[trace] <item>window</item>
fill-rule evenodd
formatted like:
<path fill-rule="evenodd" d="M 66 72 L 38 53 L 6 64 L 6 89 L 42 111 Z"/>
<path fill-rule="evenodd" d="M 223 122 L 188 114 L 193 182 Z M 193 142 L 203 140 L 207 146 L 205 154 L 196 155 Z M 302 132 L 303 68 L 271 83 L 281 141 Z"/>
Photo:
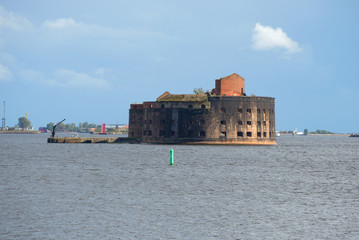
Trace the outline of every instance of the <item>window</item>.
<path fill-rule="evenodd" d="M 134 136 L 134 132 L 131 132 L 131 136 Z"/>
<path fill-rule="evenodd" d="M 247 109 L 247 113 L 251 113 L 251 109 L 249 109 L 251 108 Z"/>
<path fill-rule="evenodd" d="M 175 124 L 177 122 L 175 120 L 171 120 L 171 124 Z"/>
<path fill-rule="evenodd" d="M 272 132 L 269 132 L 269 136 L 271 139 L 272 135 Z"/>
<path fill-rule="evenodd" d="M 188 108 L 192 109 L 193 107 L 193 105 L 188 105 Z"/>
<path fill-rule="evenodd" d="M 242 108 L 238 108 L 237 111 L 240 113 L 242 113 Z"/>
<path fill-rule="evenodd" d="M 237 132 L 237 137 L 243 137 L 243 132 Z"/>
<path fill-rule="evenodd" d="M 267 133 L 265 132 L 263 132 L 263 136 L 264 138 L 267 137 Z"/>
<path fill-rule="evenodd" d="M 144 129 L 143 134 L 145 137 L 146 135 L 146 131 Z"/>
<path fill-rule="evenodd" d="M 171 131 L 171 136 L 175 136 L 175 131 Z"/>
<path fill-rule="evenodd" d="M 152 131 L 150 129 L 148 132 L 148 136 L 151 136 L 152 135 Z"/>
<path fill-rule="evenodd" d="M 261 126 L 261 121 L 258 121 L 257 124 L 259 126 Z"/>
<path fill-rule="evenodd" d="M 261 137 L 261 132 L 257 132 L 257 137 Z"/>
<path fill-rule="evenodd" d="M 238 125 L 243 125 L 243 124 L 242 120 L 239 120 L 238 123 Z"/>
<path fill-rule="evenodd" d="M 161 108 L 164 108 L 166 106 L 163 104 L 162 103 Z"/>
<path fill-rule="evenodd" d="M 201 106 L 202 109 L 205 109 L 206 107 L 203 103 Z"/>
<path fill-rule="evenodd" d="M 251 125 L 251 121 L 247 121 L 247 125 Z"/>
<path fill-rule="evenodd" d="M 263 113 L 266 113 L 266 109 L 263 109 Z"/>
<path fill-rule="evenodd" d="M 222 124 L 220 125 L 226 125 L 226 121 L 224 120 L 223 119 L 220 123 Z"/>
<path fill-rule="evenodd" d="M 149 124 L 152 124 L 152 120 L 149 120 Z"/>
<path fill-rule="evenodd" d="M 201 137 L 205 137 L 206 136 L 206 132 L 204 131 L 200 131 L 200 135 Z"/>
<path fill-rule="evenodd" d="M 220 112 L 225 113 L 226 112 L 226 108 L 222 108 L 221 107 Z"/>
<path fill-rule="evenodd" d="M 263 121 L 263 126 L 266 126 L 266 121 Z"/>
<path fill-rule="evenodd" d="M 146 124 L 146 120 L 144 120 L 145 125 Z"/>
<path fill-rule="evenodd" d="M 260 109 L 257 109 L 257 113 L 260 113 Z"/>
<path fill-rule="evenodd" d="M 161 130 L 160 130 L 159 134 L 160 136 L 164 136 L 165 135 L 165 131 Z"/>
<path fill-rule="evenodd" d="M 165 120 L 161 120 L 161 123 L 164 124 L 165 124 L 166 121 Z"/>
<path fill-rule="evenodd" d="M 252 137 L 252 132 L 247 132 L 247 137 Z"/>
<path fill-rule="evenodd" d="M 189 125 L 192 125 L 193 122 L 190 120 L 188 122 Z"/>

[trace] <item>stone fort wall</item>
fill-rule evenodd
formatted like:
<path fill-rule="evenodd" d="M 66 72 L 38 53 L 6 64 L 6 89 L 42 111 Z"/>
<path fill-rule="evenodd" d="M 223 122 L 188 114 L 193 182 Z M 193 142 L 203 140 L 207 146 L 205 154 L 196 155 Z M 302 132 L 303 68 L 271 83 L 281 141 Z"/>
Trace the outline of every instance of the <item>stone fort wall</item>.
<path fill-rule="evenodd" d="M 131 105 L 129 117 L 129 137 L 141 137 L 143 142 L 151 143 L 178 144 L 184 143 L 189 144 L 259 144 L 268 145 L 276 143 L 275 136 L 275 105 L 274 98 L 266 97 L 230 96 L 209 96 L 207 101 L 197 102 L 190 101 L 186 102 L 167 101 L 163 103 L 159 102 L 146 102 L 142 104 L 135 104 Z"/>

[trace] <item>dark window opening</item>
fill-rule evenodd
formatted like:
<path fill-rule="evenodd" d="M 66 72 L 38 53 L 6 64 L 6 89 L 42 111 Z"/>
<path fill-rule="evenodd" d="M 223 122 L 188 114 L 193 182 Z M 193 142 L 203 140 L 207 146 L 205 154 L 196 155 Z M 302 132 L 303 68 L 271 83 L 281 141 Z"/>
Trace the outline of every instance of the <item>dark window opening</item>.
<path fill-rule="evenodd" d="M 269 132 L 269 136 L 271 139 L 272 135 L 272 132 Z"/>
<path fill-rule="evenodd" d="M 237 137 L 243 137 L 243 132 L 237 132 Z"/>
<path fill-rule="evenodd" d="M 221 107 L 220 112 L 225 113 L 226 112 L 226 108 L 222 108 Z"/>
<path fill-rule="evenodd" d="M 206 132 L 204 131 L 200 131 L 200 135 L 201 137 L 205 137 L 206 136 Z"/>
<path fill-rule="evenodd" d="M 257 109 L 257 113 L 260 113 L 260 109 Z"/>
<path fill-rule="evenodd" d="M 257 132 L 257 137 L 261 137 L 261 132 Z"/>
<path fill-rule="evenodd" d="M 146 124 L 146 120 L 144 120 L 145 125 Z"/>
<path fill-rule="evenodd" d="M 265 132 L 263 132 L 263 136 L 264 138 L 267 137 L 267 133 Z"/>
<path fill-rule="evenodd" d="M 175 131 L 171 131 L 171 136 L 175 136 Z"/>
<path fill-rule="evenodd" d="M 226 125 L 226 121 L 224 120 L 223 119 L 220 123 L 223 125 Z"/>
<path fill-rule="evenodd" d="M 251 109 L 249 107 L 247 110 L 247 113 L 251 113 Z"/>
<path fill-rule="evenodd" d="M 252 137 L 252 132 L 247 132 L 247 137 Z"/>
<path fill-rule="evenodd" d="M 261 121 L 258 121 L 257 124 L 259 126 L 261 126 Z"/>
<path fill-rule="evenodd" d="M 201 108 L 204 109 L 207 107 L 205 105 L 201 105 Z"/>
<path fill-rule="evenodd" d="M 226 137 L 226 132 L 222 131 L 220 133 L 220 137 Z"/>
<path fill-rule="evenodd" d="M 266 113 L 266 109 L 263 109 L 263 113 Z"/>
<path fill-rule="evenodd" d="M 161 108 L 164 108 L 166 106 L 163 104 L 162 103 Z"/>
<path fill-rule="evenodd" d="M 251 121 L 247 121 L 247 125 L 251 125 Z"/>
<path fill-rule="evenodd" d="M 189 125 L 192 125 L 193 122 L 190 120 L 188 122 Z"/>
<path fill-rule="evenodd" d="M 144 137 L 146 135 L 146 131 L 144 129 L 143 133 Z"/>
<path fill-rule="evenodd" d="M 242 113 L 242 108 L 238 108 L 237 111 L 240 113 Z"/>
<path fill-rule="evenodd" d="M 134 132 L 131 132 L 131 136 L 134 136 Z"/>
<path fill-rule="evenodd" d="M 238 123 L 238 125 L 243 125 L 243 124 L 242 120 L 239 120 Z"/>
<path fill-rule="evenodd" d="M 148 136 L 151 136 L 152 135 L 152 131 L 150 129 L 148 132 Z"/>
<path fill-rule="evenodd" d="M 266 121 L 263 121 L 263 126 L 266 126 Z"/>
<path fill-rule="evenodd" d="M 188 108 L 192 109 L 193 107 L 193 105 L 188 105 Z"/>
<path fill-rule="evenodd" d="M 161 120 L 161 123 L 164 124 L 165 124 L 166 121 L 165 120 Z"/>
<path fill-rule="evenodd" d="M 152 120 L 149 120 L 149 124 L 152 124 Z"/>

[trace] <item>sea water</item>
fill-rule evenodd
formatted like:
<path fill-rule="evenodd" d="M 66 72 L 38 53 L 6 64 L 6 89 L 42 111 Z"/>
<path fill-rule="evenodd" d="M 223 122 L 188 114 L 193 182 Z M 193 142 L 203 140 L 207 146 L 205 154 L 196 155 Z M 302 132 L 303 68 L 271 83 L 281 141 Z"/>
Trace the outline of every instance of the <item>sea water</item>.
<path fill-rule="evenodd" d="M 0 135 L 0 239 L 359 239 L 359 138 L 350 138 L 346 136 L 280 136 L 276 146 L 205 146 L 126 144 L 46 144 L 49 134 L 29 135 Z M 174 165 L 170 165 L 170 149 L 174 149 Z"/>

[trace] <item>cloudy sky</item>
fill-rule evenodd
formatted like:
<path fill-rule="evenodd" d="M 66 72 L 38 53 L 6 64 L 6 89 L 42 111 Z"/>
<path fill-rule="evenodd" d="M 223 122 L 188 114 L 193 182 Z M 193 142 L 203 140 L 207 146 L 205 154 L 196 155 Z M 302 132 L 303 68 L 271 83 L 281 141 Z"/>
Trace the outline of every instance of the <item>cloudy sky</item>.
<path fill-rule="evenodd" d="M 25 1 L 15 0 L 8 1 L 0 0 L 0 101 L 6 101 L 6 124 L 13 127 L 19 118 L 28 112 L 28 117 L 36 128 L 66 118 L 66 123 L 88 122 L 93 123 L 128 123 L 128 108 L 131 103 L 153 100 L 166 91 L 173 93 L 192 93 L 194 88 L 213 89 L 215 79 L 236 73 L 245 78 L 247 95 L 268 96 L 276 98 L 276 125 L 278 130 L 324 129 L 336 132 L 359 132 L 359 46 L 359 2 L 354 0 L 336 1 L 325 0 L 277 1 L 192 1 L 172 1 L 64 0 L 60 1 L 42 0 Z"/>

